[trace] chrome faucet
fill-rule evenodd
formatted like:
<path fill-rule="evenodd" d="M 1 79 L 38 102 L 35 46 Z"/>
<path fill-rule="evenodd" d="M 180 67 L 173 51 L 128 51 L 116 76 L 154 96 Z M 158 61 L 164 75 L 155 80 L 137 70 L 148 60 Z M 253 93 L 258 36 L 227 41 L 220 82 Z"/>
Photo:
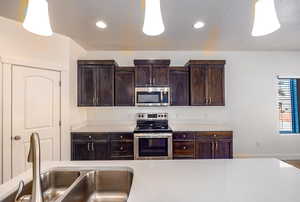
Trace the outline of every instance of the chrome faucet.
<path fill-rule="evenodd" d="M 42 192 L 41 183 L 41 176 L 40 178 L 41 172 L 41 160 L 40 147 L 40 143 L 39 134 L 35 132 L 34 134 L 33 132 L 30 138 L 30 149 L 27 162 L 32 162 L 33 176 L 33 181 L 31 198 L 31 202 L 43 202 Z"/>

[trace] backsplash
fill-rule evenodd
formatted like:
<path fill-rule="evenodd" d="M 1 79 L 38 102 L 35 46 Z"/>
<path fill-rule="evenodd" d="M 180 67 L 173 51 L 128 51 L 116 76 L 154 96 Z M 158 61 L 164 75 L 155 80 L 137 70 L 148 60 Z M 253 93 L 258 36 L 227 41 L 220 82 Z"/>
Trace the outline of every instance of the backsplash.
<path fill-rule="evenodd" d="M 145 112 L 149 113 L 162 112 L 167 112 L 169 115 L 169 119 L 170 123 L 188 123 L 205 125 L 209 124 L 224 125 L 228 125 L 228 111 L 227 107 L 193 107 L 190 106 L 186 107 L 111 107 L 87 108 L 87 117 L 89 125 L 93 125 L 114 124 L 114 123 L 121 124 L 135 124 L 136 119 L 135 117 L 136 113 Z"/>

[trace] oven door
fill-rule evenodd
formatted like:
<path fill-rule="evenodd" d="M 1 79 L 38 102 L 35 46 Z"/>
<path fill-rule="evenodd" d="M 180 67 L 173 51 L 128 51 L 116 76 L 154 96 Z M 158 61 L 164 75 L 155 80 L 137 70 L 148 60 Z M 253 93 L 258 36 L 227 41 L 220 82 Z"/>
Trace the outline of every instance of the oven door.
<path fill-rule="evenodd" d="M 134 155 L 136 160 L 147 159 L 171 159 L 173 158 L 172 151 L 172 134 L 170 133 L 157 134 L 153 133 L 155 134 L 134 134 L 134 140 L 135 138 L 134 147 Z"/>

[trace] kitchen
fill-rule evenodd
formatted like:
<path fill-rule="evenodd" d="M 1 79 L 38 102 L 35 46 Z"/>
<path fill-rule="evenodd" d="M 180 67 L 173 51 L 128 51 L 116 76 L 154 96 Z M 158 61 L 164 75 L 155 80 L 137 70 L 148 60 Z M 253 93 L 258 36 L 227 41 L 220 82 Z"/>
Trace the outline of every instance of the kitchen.
<path fill-rule="evenodd" d="M 29 183 L 30 165 L 26 160 L 30 147 L 30 133 L 38 131 L 40 135 L 42 161 L 42 173 L 55 168 L 73 167 L 72 172 L 80 167 L 84 170 L 96 170 L 106 166 L 130 169 L 134 174 L 128 201 L 141 201 L 144 194 L 156 185 L 152 197 L 144 201 L 182 201 L 185 194 L 189 194 L 189 201 L 209 200 L 213 201 L 220 200 L 222 196 L 233 201 L 240 201 L 248 188 L 253 194 L 249 196 L 249 201 L 259 201 L 264 198 L 273 201 L 283 199 L 258 185 L 277 184 L 278 193 L 284 189 L 291 201 L 296 201 L 293 187 L 281 187 L 285 184 L 298 183 L 296 168 L 274 158 L 284 160 L 299 160 L 299 137 L 293 131 L 289 134 L 281 134 L 278 109 L 278 79 L 297 79 L 299 75 L 298 42 L 294 36 L 297 32 L 296 25 L 288 25 L 291 21 L 283 16 L 288 12 L 287 7 L 296 9 L 300 7 L 297 2 L 275 2 L 282 27 L 277 31 L 263 37 L 251 37 L 251 2 L 219 5 L 214 1 L 204 3 L 194 2 L 187 3 L 177 2 L 173 4 L 161 1 L 162 13 L 165 25 L 165 32 L 155 37 L 144 34 L 142 29 L 145 9 L 141 3 L 129 4 L 112 1 L 106 4 L 108 9 L 102 8 L 100 3 L 93 2 L 86 5 L 93 16 L 72 16 L 63 10 L 68 8 L 71 14 L 82 7 L 82 3 L 60 2 L 53 0 L 49 2 L 50 19 L 55 31 L 67 35 L 55 34 L 50 37 L 43 37 L 31 33 L 22 27 L 22 19 L 15 14 L 25 5 L 17 3 L 13 6 L 5 2 L 0 10 L 2 31 L 0 36 L 1 48 L 1 112 L 2 116 L 0 149 L 2 158 L 0 166 L 1 181 L 8 184 L 1 185 L 0 199 L 16 190 L 21 179 Z M 32 107 L 18 101 L 24 99 L 22 89 L 26 90 L 19 80 L 37 75 L 55 81 L 55 90 L 47 95 L 50 83 L 39 79 L 29 81 L 31 96 L 37 98 Z M 134 18 L 132 14 L 124 14 L 123 18 L 139 20 L 131 22 L 132 30 L 128 30 L 120 25 L 125 22 L 118 17 L 110 18 L 117 4 L 137 12 L 138 18 Z M 242 28 L 240 35 L 234 34 L 234 30 L 223 29 L 232 17 L 224 14 L 233 9 L 243 16 L 234 26 Z M 172 9 L 185 7 L 190 9 L 190 15 L 185 16 L 185 22 L 179 21 L 177 16 L 170 17 Z M 70 23 L 73 18 L 79 21 L 85 19 L 92 23 L 81 27 L 90 31 L 89 40 L 82 31 L 76 31 L 76 23 Z M 210 38 L 215 36 L 213 25 L 219 25 L 224 34 L 217 40 L 212 42 Z M 193 28 L 193 21 L 200 18 L 206 21 L 205 26 L 199 29 Z M 96 27 L 93 22 L 101 19 L 109 25 L 105 29 Z M 212 17 L 204 6 L 219 10 L 218 15 Z M 160 98 L 164 106 L 152 106 Z M 83 170 L 75 184 L 85 178 Z M 214 185 L 220 196 L 213 196 L 212 192 Z M 24 71 L 24 67 L 32 67 L 40 70 Z M 241 189 L 240 195 L 234 195 L 233 189 Z M 127 31 L 124 35 L 117 35 L 120 29 Z M 53 74 L 44 74 L 43 70 L 52 70 Z M 262 177 L 271 178 L 268 182 L 261 181 Z M 197 187 L 202 187 L 201 196 L 194 194 L 200 191 Z M 54 105 L 49 100 L 49 96 L 56 100 Z M 26 115 L 26 106 L 33 113 Z M 185 27 L 185 33 L 175 28 Z M 168 187 L 164 194 L 159 188 Z M 213 21 L 223 17 L 225 21 Z M 147 191 L 143 192 L 139 186 L 143 186 Z M 182 171 L 187 175 L 178 177 Z M 179 35 L 173 35 L 174 28 Z M 16 117 L 26 117 L 22 121 Z M 252 169 L 253 174 L 245 174 Z M 138 158 L 153 159 L 144 161 Z M 167 18 L 175 21 L 168 23 Z M 99 35 L 105 39 L 99 41 Z M 55 106 L 46 110 L 47 106 Z M 296 15 L 295 11 L 289 15 Z M 285 174 L 279 177 L 280 172 Z"/>

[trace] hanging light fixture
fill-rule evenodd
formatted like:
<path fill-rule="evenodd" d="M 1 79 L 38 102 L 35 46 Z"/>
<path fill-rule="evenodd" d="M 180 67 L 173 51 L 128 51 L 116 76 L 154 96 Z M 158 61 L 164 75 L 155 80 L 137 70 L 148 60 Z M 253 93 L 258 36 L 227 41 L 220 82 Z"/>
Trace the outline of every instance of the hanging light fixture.
<path fill-rule="evenodd" d="M 274 0 L 256 0 L 255 9 L 255 14 L 254 23 L 252 31 L 252 36 L 263 36 L 271 33 L 277 30 L 281 27 L 276 11 Z"/>
<path fill-rule="evenodd" d="M 50 24 L 48 8 L 48 1 L 46 0 L 29 0 L 27 11 L 25 19 L 23 23 L 23 27 L 28 31 L 38 35 L 45 36 L 50 36 L 53 34 L 52 29 Z"/>
<path fill-rule="evenodd" d="M 165 29 L 164 26 L 161 13 L 160 0 L 145 0 L 145 16 L 144 21 L 143 32 L 147 35 L 151 36 L 155 36 L 159 35 L 164 32 Z"/>

